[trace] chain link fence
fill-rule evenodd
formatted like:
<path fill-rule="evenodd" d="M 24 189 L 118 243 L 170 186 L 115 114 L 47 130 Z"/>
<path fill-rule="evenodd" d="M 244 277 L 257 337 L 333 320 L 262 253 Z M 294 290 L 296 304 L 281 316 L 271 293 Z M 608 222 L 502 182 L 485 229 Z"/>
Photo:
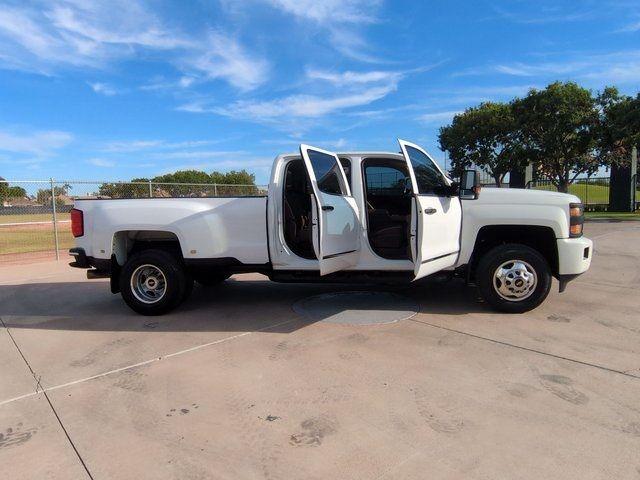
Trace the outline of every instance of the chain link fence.
<path fill-rule="evenodd" d="M 130 182 L 69 181 L 47 180 L 49 181 L 0 181 L 0 265 L 23 263 L 32 260 L 67 259 L 67 249 L 72 248 L 74 241 L 71 232 L 70 211 L 76 199 L 123 199 L 146 198 L 192 198 L 238 196 L 256 196 L 267 195 L 267 185 L 199 184 L 185 183 Z"/>

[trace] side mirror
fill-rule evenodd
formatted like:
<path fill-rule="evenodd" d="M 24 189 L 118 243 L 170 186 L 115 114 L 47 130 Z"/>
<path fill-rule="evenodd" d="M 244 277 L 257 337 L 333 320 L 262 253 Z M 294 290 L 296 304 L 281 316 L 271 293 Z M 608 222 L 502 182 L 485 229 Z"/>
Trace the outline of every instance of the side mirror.
<path fill-rule="evenodd" d="M 475 170 L 464 170 L 461 176 L 460 183 L 460 191 L 459 195 L 460 199 L 469 200 L 476 200 L 479 196 L 481 188 L 479 173 Z"/>

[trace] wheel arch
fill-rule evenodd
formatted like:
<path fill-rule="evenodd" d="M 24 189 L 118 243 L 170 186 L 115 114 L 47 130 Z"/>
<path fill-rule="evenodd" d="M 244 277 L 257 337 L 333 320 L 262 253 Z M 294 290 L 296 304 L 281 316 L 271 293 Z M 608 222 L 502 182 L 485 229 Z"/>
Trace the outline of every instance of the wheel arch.
<path fill-rule="evenodd" d="M 498 245 L 513 243 L 525 245 L 535 250 L 545 258 L 554 276 L 558 275 L 558 254 L 556 236 L 552 227 L 531 225 L 489 225 L 481 227 L 476 237 L 473 250 L 467 268 L 467 275 L 469 280 L 474 280 L 479 261 L 485 254 Z"/>
<path fill-rule="evenodd" d="M 120 267 L 122 266 L 131 255 L 143 250 L 151 248 L 165 250 L 177 255 L 183 260 L 183 254 L 180 240 L 177 234 L 171 231 L 153 230 L 122 230 L 114 233 L 112 241 L 112 254 Z"/>

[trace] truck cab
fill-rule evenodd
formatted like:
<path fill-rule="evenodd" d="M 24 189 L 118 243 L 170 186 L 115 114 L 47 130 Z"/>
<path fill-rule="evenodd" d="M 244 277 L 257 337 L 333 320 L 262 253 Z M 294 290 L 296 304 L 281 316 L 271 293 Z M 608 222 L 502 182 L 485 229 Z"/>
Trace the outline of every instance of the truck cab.
<path fill-rule="evenodd" d="M 315 272 L 322 276 L 337 272 L 369 271 L 402 273 L 414 279 L 421 278 L 437 271 L 454 266 L 459 252 L 462 212 L 458 190 L 426 152 L 416 145 L 400 141 L 402 153 L 334 153 L 305 145 L 300 146 L 301 154 L 279 156 L 276 160 L 269 187 L 269 223 L 275 227 L 270 229 L 270 255 L 274 271 L 279 272 L 291 270 Z"/>

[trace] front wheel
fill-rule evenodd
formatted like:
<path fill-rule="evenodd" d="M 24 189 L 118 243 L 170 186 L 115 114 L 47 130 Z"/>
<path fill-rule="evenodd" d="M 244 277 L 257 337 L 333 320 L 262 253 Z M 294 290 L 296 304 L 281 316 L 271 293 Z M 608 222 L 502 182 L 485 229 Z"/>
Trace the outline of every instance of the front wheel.
<path fill-rule="evenodd" d="M 120 289 L 122 297 L 129 307 L 136 312 L 143 315 L 160 315 L 168 312 L 175 308 L 189 293 L 193 285 L 193 279 L 187 275 L 179 259 L 167 251 L 151 249 L 142 251 L 130 257 L 122 268 L 120 275 Z"/>
<path fill-rule="evenodd" d="M 480 260 L 476 274 L 476 282 L 481 294 L 485 301 L 498 311 L 510 313 L 521 313 L 529 311 L 537 307 L 545 300 L 549 293 L 552 281 L 551 271 L 547 261 L 535 250 L 524 245 L 516 244 L 506 244 L 495 247 L 484 255 Z"/>

